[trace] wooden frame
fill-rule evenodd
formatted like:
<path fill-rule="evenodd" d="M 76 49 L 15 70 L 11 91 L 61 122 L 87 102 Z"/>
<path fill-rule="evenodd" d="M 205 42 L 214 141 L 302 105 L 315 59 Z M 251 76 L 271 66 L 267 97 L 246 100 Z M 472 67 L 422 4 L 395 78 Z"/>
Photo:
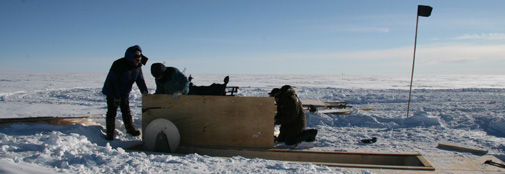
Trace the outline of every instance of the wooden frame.
<path fill-rule="evenodd" d="M 309 151 L 294 150 L 272 149 L 235 149 L 213 148 L 180 147 L 178 151 L 185 154 L 192 153 L 197 153 L 203 155 L 227 157 L 240 156 L 248 158 L 260 158 L 273 160 L 277 160 L 301 162 L 307 162 L 319 165 L 324 165 L 338 167 L 376 168 L 387 169 L 421 170 L 436 170 L 420 153 L 377 153 L 355 152 L 331 152 Z"/>
<path fill-rule="evenodd" d="M 434 170 L 430 163 L 418 153 L 399 154 L 373 153 L 331 152 L 303 151 L 274 149 L 274 116 L 276 108 L 273 97 L 246 97 L 224 96 L 183 95 L 177 97 L 161 94 L 143 95 L 142 104 L 142 128 L 144 133 L 147 126 L 152 121 L 159 118 L 170 120 L 177 127 L 180 134 L 180 145 L 176 152 L 184 154 L 193 153 L 204 155 L 228 157 L 235 156 L 242 156 L 248 158 L 260 158 L 278 160 L 308 162 L 329 166 L 375 168 L 403 169 L 416 170 Z"/>

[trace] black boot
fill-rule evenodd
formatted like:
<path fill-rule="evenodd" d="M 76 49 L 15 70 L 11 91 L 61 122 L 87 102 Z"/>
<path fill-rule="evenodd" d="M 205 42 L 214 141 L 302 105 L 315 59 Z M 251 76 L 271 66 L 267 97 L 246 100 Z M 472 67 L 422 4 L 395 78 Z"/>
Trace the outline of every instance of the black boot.
<path fill-rule="evenodd" d="M 106 117 L 106 139 L 108 140 L 112 140 L 114 139 L 115 123 L 115 118 L 113 117 Z"/>
<path fill-rule="evenodd" d="M 117 113 L 117 109 L 118 105 L 115 102 L 114 98 L 110 97 L 107 97 L 107 105 L 106 122 L 106 134 L 105 138 L 108 140 L 112 140 L 114 139 L 115 125 L 115 118 Z"/>
<path fill-rule="evenodd" d="M 133 136 L 139 136 L 140 135 L 140 131 L 134 128 L 129 128 L 131 129 L 127 129 L 127 133 Z"/>
<path fill-rule="evenodd" d="M 132 135 L 133 136 L 138 136 L 140 135 L 140 131 L 134 128 L 132 118 L 129 106 L 129 101 L 126 99 L 122 100 L 121 101 L 120 107 L 122 114 L 122 116 L 125 128 L 128 134 Z"/>
<path fill-rule="evenodd" d="M 140 135 L 140 131 L 134 128 L 133 124 L 132 117 L 131 115 L 126 115 L 128 116 L 123 116 L 123 119 L 126 131 L 127 131 L 127 133 L 133 136 L 138 136 Z"/>
<path fill-rule="evenodd" d="M 310 142 L 315 141 L 317 133 L 318 133 L 317 129 L 309 129 L 307 131 L 306 129 L 306 133 L 309 135 L 308 138 L 304 141 Z"/>
<path fill-rule="evenodd" d="M 317 134 L 317 130 L 315 129 L 308 129 L 296 135 L 289 138 L 286 138 L 286 140 L 285 144 L 288 145 L 295 145 L 305 141 L 306 142 L 310 142 L 315 141 L 315 138 Z"/>

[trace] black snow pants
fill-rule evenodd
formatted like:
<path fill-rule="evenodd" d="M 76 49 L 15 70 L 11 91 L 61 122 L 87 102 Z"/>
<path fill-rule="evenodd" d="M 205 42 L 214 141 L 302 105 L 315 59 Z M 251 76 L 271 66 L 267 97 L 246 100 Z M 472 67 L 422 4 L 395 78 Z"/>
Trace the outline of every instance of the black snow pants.
<path fill-rule="evenodd" d="M 106 115 L 106 121 L 107 137 L 109 138 L 113 138 L 115 129 L 115 118 L 117 114 L 117 112 L 118 106 L 114 104 L 114 99 L 111 97 L 107 97 L 107 105 L 108 109 Z M 135 130 L 133 123 L 132 117 L 130 111 L 129 103 L 128 99 L 121 99 L 119 106 L 121 110 L 123 121 L 127 132 L 131 132 Z"/>

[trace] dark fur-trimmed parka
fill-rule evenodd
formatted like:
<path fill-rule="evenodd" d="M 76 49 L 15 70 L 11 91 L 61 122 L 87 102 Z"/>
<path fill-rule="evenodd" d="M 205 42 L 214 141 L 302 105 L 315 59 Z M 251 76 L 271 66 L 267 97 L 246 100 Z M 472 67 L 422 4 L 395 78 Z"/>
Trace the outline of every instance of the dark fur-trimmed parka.
<path fill-rule="evenodd" d="M 301 103 L 300 99 L 296 96 L 295 91 L 291 86 L 285 84 L 281 89 L 277 96 L 280 99 L 277 103 L 278 115 L 279 123 L 281 124 L 279 137 L 283 138 L 287 135 L 295 135 L 300 133 L 306 129 L 306 117 L 303 111 L 302 103 Z"/>

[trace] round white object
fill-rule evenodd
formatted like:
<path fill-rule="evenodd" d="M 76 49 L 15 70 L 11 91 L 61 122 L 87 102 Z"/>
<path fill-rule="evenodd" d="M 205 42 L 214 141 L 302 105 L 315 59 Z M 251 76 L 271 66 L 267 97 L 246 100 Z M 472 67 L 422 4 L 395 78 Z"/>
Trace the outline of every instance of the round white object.
<path fill-rule="evenodd" d="M 161 117 L 150 122 L 146 128 L 144 135 L 144 144 L 147 150 L 151 151 L 166 152 L 171 153 L 175 152 L 179 145 L 180 139 L 180 135 L 178 130 L 176 126 L 170 121 Z"/>

